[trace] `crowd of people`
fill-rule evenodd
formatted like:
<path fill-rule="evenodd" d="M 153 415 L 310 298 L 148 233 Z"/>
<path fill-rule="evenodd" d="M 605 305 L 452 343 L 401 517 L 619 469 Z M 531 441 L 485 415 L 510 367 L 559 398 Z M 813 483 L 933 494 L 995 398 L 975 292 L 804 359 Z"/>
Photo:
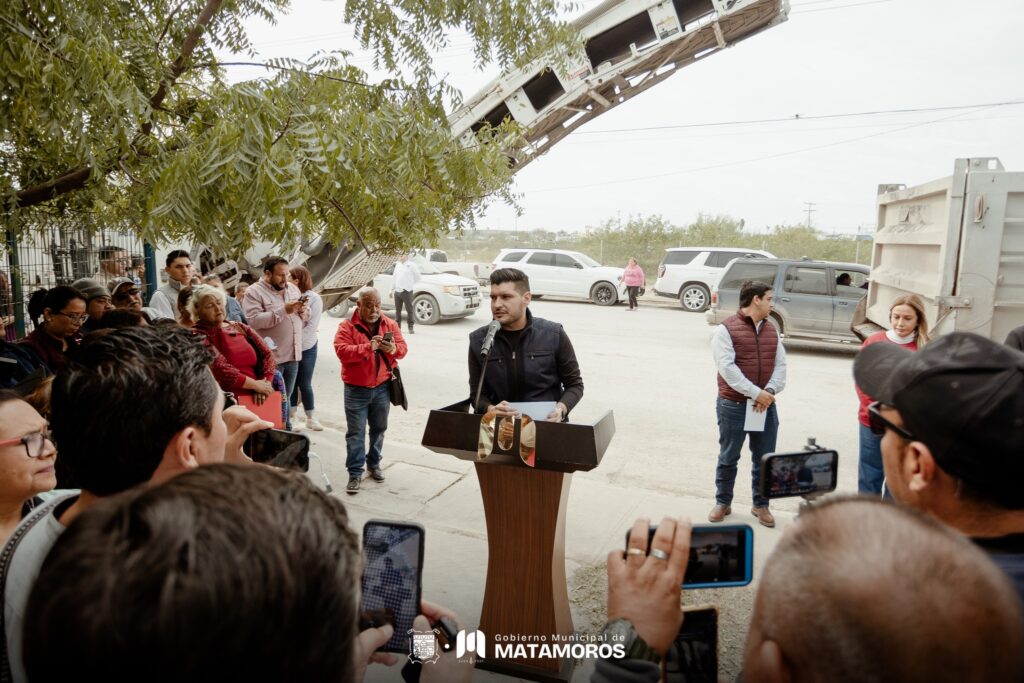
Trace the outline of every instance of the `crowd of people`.
<path fill-rule="evenodd" d="M 271 395 L 280 394 L 287 424 L 302 401 L 308 429 L 317 429 L 310 378 L 316 359 L 316 320 L 323 308 L 306 273 L 277 257 L 266 261 L 263 278 L 248 287 L 233 314 L 221 282 L 198 280 L 186 252 L 171 252 L 163 300 L 145 309 L 137 284 L 117 272 L 49 290 L 39 301 L 38 326 L 14 349 L 30 357 L 16 391 L 0 391 L 0 580 L 4 599 L 0 678 L 21 681 L 73 676 L 169 680 L 224 678 L 362 680 L 367 666 L 396 664 L 399 658 L 375 651 L 394 635 L 390 625 L 358 631 L 360 548 L 343 504 L 299 475 L 252 463 L 241 448 L 250 435 L 275 423 L 256 414 Z M 922 302 L 910 298 L 892 303 L 892 334 L 868 340 L 854 363 L 854 377 L 863 403 L 862 473 L 876 462 L 892 503 L 873 485 L 863 497 L 836 497 L 808 506 L 787 529 L 763 567 L 744 653 L 744 681 L 1008 681 L 1024 679 L 1024 493 L 1024 353 L 976 335 L 955 332 L 930 341 Z M 519 271 L 504 268 L 491 275 L 491 310 L 498 327 L 483 326 L 469 337 L 469 385 L 482 391 L 467 407 L 502 418 L 517 418 L 521 401 L 550 402 L 549 420 L 564 421 L 584 393 L 576 354 L 562 326 L 530 313 L 529 280 Z M 742 443 L 751 440 L 756 515 L 766 527 L 775 524 L 766 502 L 756 498 L 759 455 L 774 450 L 775 396 L 786 387 L 785 352 L 770 323 L 771 287 L 749 282 L 741 289 L 739 313 L 716 331 L 713 346 L 719 376 L 720 453 L 713 522 L 728 516 Z M 647 519 L 638 519 L 626 547 L 608 554 L 607 635 L 625 636 L 625 658 L 597 661 L 593 682 L 656 681 L 682 622 L 680 585 L 689 559 L 690 521 L 663 519 L 649 540 Z M 383 482 L 382 444 L 392 397 L 392 369 L 409 350 L 398 323 L 380 313 L 380 292 L 367 287 L 333 339 L 344 379 L 350 495 L 358 491 L 364 474 Z M 469 681 L 473 663 L 448 651 L 421 671 L 423 681 Z M 427 632 L 442 616 L 459 622 L 452 611 L 424 600 L 413 628 Z M 503 368 L 541 346 L 548 350 L 542 361 L 510 376 Z M 756 434 L 742 428 L 748 400 L 767 426 Z"/>

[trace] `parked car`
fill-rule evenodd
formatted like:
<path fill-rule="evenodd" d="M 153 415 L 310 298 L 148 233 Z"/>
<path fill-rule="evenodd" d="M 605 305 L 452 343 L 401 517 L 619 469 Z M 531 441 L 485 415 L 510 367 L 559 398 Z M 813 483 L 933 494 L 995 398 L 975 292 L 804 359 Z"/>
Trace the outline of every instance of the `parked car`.
<path fill-rule="evenodd" d="M 472 279 L 484 286 L 488 283 L 492 265 L 483 263 L 462 261 L 450 261 L 446 252 L 439 249 L 420 249 L 415 252 L 430 262 L 442 272 L 458 275 Z"/>
<path fill-rule="evenodd" d="M 431 325 L 443 320 L 462 318 L 474 315 L 481 305 L 480 288 L 475 280 L 442 272 L 420 256 L 414 256 L 413 260 L 420 269 L 421 277 L 414 290 L 413 311 L 417 324 Z M 392 287 L 395 264 L 393 263 L 373 279 L 372 285 L 381 295 L 381 309 L 394 312 L 395 302 Z M 333 307 L 327 312 L 333 317 L 348 317 L 351 306 L 357 301 L 354 294 L 348 300 Z"/>
<path fill-rule="evenodd" d="M 704 312 L 710 304 L 710 292 L 717 285 L 726 266 L 735 258 L 774 258 L 774 254 L 765 251 L 730 248 L 687 247 L 666 249 L 666 253 L 658 269 L 658 277 L 653 290 L 656 295 L 678 298 L 682 309 L 693 312 Z"/>
<path fill-rule="evenodd" d="M 865 265 L 808 260 L 760 259 L 737 259 L 726 268 L 717 287 L 713 292 L 711 307 L 705 314 L 708 324 L 719 324 L 739 309 L 739 290 L 742 283 L 749 280 L 765 282 L 773 286 L 773 309 L 770 319 L 784 336 L 851 341 L 860 341 L 851 329 L 851 322 L 858 303 L 867 294 L 866 285 L 870 269 Z M 849 275 L 849 284 L 838 284 L 847 281 L 843 274 Z"/>
<path fill-rule="evenodd" d="M 623 268 L 604 266 L 583 253 L 556 249 L 502 249 L 492 265 L 493 269 L 514 268 L 524 272 L 529 276 L 531 289 L 534 299 L 546 295 L 588 299 L 599 305 L 613 305 L 626 297 L 626 287 L 618 280 L 624 272 Z"/>

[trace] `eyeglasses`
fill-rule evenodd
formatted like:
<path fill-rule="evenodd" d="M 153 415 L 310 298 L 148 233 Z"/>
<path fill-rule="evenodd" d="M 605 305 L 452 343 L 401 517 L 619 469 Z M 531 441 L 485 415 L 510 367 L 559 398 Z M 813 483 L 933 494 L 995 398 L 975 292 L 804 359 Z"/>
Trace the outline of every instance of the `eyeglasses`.
<path fill-rule="evenodd" d="M 880 436 L 884 434 L 886 429 L 892 430 L 901 437 L 909 441 L 913 441 L 917 440 L 910 432 L 888 420 L 881 415 L 880 408 L 884 405 L 881 401 L 876 401 L 868 406 L 868 410 L 869 426 L 873 434 Z"/>
<path fill-rule="evenodd" d="M 73 323 L 83 324 L 89 318 L 88 314 L 73 315 L 60 311 L 54 313 L 54 315 L 58 315 L 63 316 L 67 318 Z"/>
<path fill-rule="evenodd" d="M 43 455 L 44 445 L 48 440 L 53 445 L 52 431 L 48 430 L 32 433 L 21 437 L 0 441 L 0 447 L 11 446 L 19 443 L 24 445 L 28 458 L 37 458 Z"/>

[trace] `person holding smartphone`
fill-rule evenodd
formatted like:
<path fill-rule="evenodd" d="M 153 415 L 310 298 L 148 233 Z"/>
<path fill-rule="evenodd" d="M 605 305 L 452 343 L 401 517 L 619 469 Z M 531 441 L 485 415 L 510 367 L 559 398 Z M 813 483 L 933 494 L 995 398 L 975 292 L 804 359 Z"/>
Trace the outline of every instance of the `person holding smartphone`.
<path fill-rule="evenodd" d="M 348 481 L 346 492 L 353 495 L 359 492 L 365 467 L 374 481 L 383 482 L 385 478 L 381 465 L 383 440 L 391 405 L 390 388 L 392 370 L 407 353 L 408 347 L 396 322 L 381 313 L 380 293 L 375 289 L 369 286 L 359 292 L 357 306 L 350 319 L 340 324 L 334 339 L 335 352 L 341 362 L 347 426 L 346 434 Z M 367 426 L 369 430 L 369 445 L 367 446 Z"/>

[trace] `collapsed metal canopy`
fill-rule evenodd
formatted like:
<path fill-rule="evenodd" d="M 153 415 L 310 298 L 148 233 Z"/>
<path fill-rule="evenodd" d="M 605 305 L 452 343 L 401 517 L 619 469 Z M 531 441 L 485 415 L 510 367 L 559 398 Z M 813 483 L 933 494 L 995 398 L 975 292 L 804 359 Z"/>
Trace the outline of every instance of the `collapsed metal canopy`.
<path fill-rule="evenodd" d="M 474 133 L 486 124 L 496 126 L 509 116 L 523 127 L 527 143 L 520 149 L 507 150 L 516 172 L 579 127 L 670 77 L 679 69 L 788 19 L 788 0 L 608 0 L 573 22 L 586 42 L 586 60 L 563 71 L 554 66 L 552 59 L 542 59 L 500 76 L 466 101 L 465 105 L 449 117 L 453 135 L 466 145 L 475 143 Z"/>

